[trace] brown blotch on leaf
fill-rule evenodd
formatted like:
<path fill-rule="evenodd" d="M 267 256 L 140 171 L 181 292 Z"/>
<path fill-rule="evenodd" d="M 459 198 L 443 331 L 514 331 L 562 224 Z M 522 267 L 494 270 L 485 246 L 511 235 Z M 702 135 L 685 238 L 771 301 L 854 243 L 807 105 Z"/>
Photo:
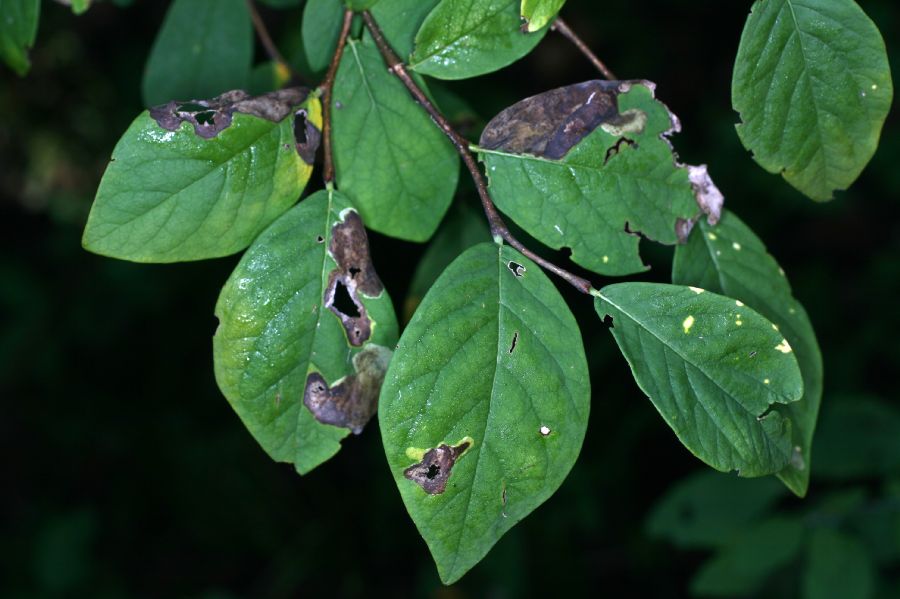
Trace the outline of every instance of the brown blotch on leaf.
<path fill-rule="evenodd" d="M 303 399 L 304 404 L 318 421 L 322 423 L 349 429 L 355 434 L 360 434 L 377 409 L 378 396 L 391 355 L 391 350 L 381 346 L 371 344 L 354 356 L 353 361 L 355 374 L 345 377 L 330 387 L 322 376 L 317 372 L 310 373 L 307 378 Z"/>
<path fill-rule="evenodd" d="M 562 159 L 569 150 L 602 124 L 606 123 L 618 127 L 625 127 L 639 116 L 635 113 L 620 114 L 617 101 L 622 82 L 614 81 L 592 80 L 551 90 L 523 100 L 505 109 L 490 121 L 482 134 L 479 145 L 483 149 L 501 151 L 514 154 L 527 154 L 554 160 Z"/>
<path fill-rule="evenodd" d="M 339 318 L 346 332 L 349 343 L 354 346 L 360 346 L 371 337 L 372 322 L 360 297 L 360 292 L 368 297 L 377 297 L 383 290 L 383 285 L 376 272 L 371 260 L 366 232 L 359 216 L 355 211 L 348 211 L 343 221 L 333 225 L 329 248 L 329 252 L 337 264 L 337 268 L 330 273 L 327 286 L 324 293 L 324 305 Z"/>
<path fill-rule="evenodd" d="M 293 129 L 296 143 L 296 150 L 298 154 L 304 162 L 310 165 L 314 163 L 317 150 L 321 141 L 322 133 L 308 118 L 308 114 L 306 110 L 301 109 L 295 113 Z"/>
<path fill-rule="evenodd" d="M 309 90 L 301 87 L 283 89 L 254 97 L 242 90 L 231 90 L 211 99 L 184 101 L 173 101 L 150 108 L 150 116 L 164 129 L 175 132 L 184 121 L 192 124 L 197 135 L 206 139 L 211 139 L 230 126 L 235 112 L 248 114 L 274 122 L 279 122 L 285 118 L 308 97 Z"/>
<path fill-rule="evenodd" d="M 439 494 L 444 492 L 453 467 L 457 460 L 470 446 L 470 442 L 463 442 L 456 446 L 443 444 L 424 453 L 422 461 L 409 467 L 403 471 L 404 477 L 416 483 L 427 493 L 432 495 Z"/>

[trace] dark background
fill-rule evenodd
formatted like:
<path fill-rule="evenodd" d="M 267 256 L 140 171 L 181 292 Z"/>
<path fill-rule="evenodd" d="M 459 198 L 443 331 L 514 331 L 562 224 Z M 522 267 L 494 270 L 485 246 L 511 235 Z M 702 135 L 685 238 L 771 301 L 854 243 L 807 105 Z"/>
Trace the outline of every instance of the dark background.
<path fill-rule="evenodd" d="M 580 459 L 559 492 L 500 541 L 486 559 L 453 588 L 441 587 L 426 547 L 406 515 L 384 459 L 375 421 L 360 438 L 348 438 L 338 456 L 303 478 L 269 459 L 250 437 L 215 386 L 211 358 L 215 297 L 238 257 L 176 265 L 137 265 L 94 256 L 80 249 L 80 236 L 94 193 L 115 141 L 142 108 L 139 89 L 143 65 L 168 3 L 144 0 L 124 9 L 102 2 L 77 19 L 64 7 L 45 1 L 31 74 L 21 79 L 0 67 L 0 481 L 0 595 L 8 597 L 244 597 L 349 596 L 494 597 L 591 595 L 670 597 L 685 596 L 689 579 L 708 554 L 680 551 L 645 534 L 644 520 L 653 504 L 680 478 L 703 467 L 680 445 L 632 380 L 626 364 L 585 298 L 561 288 L 582 325 L 594 391 L 589 430 Z M 900 323 L 899 120 L 889 117 L 878 153 L 856 184 L 829 204 L 816 204 L 757 166 L 738 142 L 730 102 L 731 67 L 750 2 L 637 0 L 603 2 L 570 0 L 562 14 L 619 76 L 657 81 L 659 95 L 682 120 L 684 131 L 673 140 L 686 163 L 707 163 L 727 202 L 764 240 L 781 263 L 816 327 L 826 363 L 825 411 L 831 398 L 869 395 L 896 406 Z M 449 86 L 487 118 L 520 98 L 560 85 L 597 77 L 567 42 L 551 33 L 528 58 L 502 72 Z M 420 247 L 372 234 L 374 262 L 399 308 Z M 862 5 L 880 27 L 896 65 L 900 7 L 890 0 L 867 0 Z M 284 48 L 297 47 L 300 10 L 262 12 Z M 672 249 L 645 247 L 654 268 L 646 279 L 666 281 Z M 786 498 L 781 509 L 801 509 L 841 483 L 815 477 L 806 503 Z M 898 580 L 897 564 L 879 572 L 883 581 Z"/>

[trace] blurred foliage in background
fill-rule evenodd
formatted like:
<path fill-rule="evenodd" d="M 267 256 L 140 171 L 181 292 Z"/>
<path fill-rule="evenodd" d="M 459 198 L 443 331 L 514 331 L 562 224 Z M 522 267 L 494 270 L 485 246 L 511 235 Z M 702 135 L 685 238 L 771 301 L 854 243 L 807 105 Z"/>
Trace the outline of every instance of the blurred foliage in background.
<path fill-rule="evenodd" d="M 30 74 L 25 79 L 0 69 L 0 445 L 4 466 L 0 547 L 0 594 L 4 597 L 132 597 L 273 598 L 307 596 L 519 597 L 529 595 L 689 596 L 842 598 L 900 597 L 900 404 L 898 398 L 900 298 L 900 131 L 896 114 L 890 117 L 874 160 L 854 186 L 829 205 L 814 204 L 756 165 L 737 140 L 730 102 L 731 66 L 749 3 L 642 0 L 603 2 L 569 0 L 564 17 L 620 76 L 657 81 L 659 96 L 681 117 L 685 130 L 673 140 L 684 160 L 708 164 L 730 207 L 758 233 L 791 276 L 797 298 L 806 305 L 818 333 L 826 364 L 826 391 L 814 452 L 813 484 L 805 501 L 791 497 L 775 480 L 742 480 L 707 470 L 685 451 L 639 391 L 587 301 L 562 288 L 584 329 L 594 391 L 591 421 L 581 458 L 558 494 L 505 537 L 487 558 L 457 585 L 444 589 L 391 481 L 374 423 L 331 461 L 304 478 L 265 456 L 216 389 L 211 362 L 214 301 L 236 259 L 153 267 L 109 260 L 83 252 L 79 239 L 95 189 L 116 140 L 141 109 L 141 73 L 168 3 L 143 1 L 95 4 L 79 18 L 57 3 L 45 1 Z M 530 94 L 596 76 L 565 40 L 551 34 L 529 57 L 505 71 L 434 92 L 461 97 L 452 110 L 469 123 L 466 134 L 475 139 L 482 123 L 504 107 Z M 372 234 L 374 261 L 400 309 L 421 248 Z M 302 55 L 299 7 L 282 12 L 263 10 L 284 53 L 315 82 Z M 900 7 L 889 0 L 868 0 L 861 5 L 881 28 L 894 65 L 899 64 Z M 644 279 L 666 281 L 671 248 L 646 247 L 654 267 Z M 265 66 L 251 85 L 266 88 Z M 459 201 L 472 200 L 464 184 Z"/>

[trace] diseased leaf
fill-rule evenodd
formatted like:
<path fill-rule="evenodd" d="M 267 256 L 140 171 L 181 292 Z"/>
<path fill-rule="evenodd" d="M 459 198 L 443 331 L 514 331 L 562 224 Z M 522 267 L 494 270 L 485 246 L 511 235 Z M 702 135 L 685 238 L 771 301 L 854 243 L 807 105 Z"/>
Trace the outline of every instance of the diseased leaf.
<path fill-rule="evenodd" d="M 740 476 L 752 477 L 780 472 L 792 457 L 791 421 L 773 406 L 798 401 L 803 393 L 801 374 L 790 345 L 773 324 L 741 302 L 696 288 L 650 283 L 623 283 L 603 287 L 595 303 L 598 316 L 612 316 L 612 332 L 639 385 L 684 445 L 702 461 L 721 471 L 737 470 Z"/>
<path fill-rule="evenodd" d="M 761 240 L 734 214 L 726 211 L 716 227 L 702 221 L 690 235 L 687 244 L 677 246 L 673 266 L 673 283 L 691 285 L 740 300 L 776 324 L 794 351 L 803 377 L 804 393 L 802 400 L 780 408 L 792 423 L 793 455 L 791 461 L 777 476 L 796 494 L 804 497 L 808 486 L 811 467 L 811 449 L 823 387 L 823 364 L 815 333 L 804 309 L 793 297 L 783 270 L 766 250 Z"/>
<path fill-rule="evenodd" d="M 664 538 L 680 548 L 692 549 L 720 547 L 726 545 L 774 505 L 785 493 L 784 487 L 772 478 L 744 479 L 706 469 L 695 473 L 677 482 L 654 507 L 647 521 L 647 530 L 650 535 Z"/>
<path fill-rule="evenodd" d="M 385 37 L 397 54 L 406 62 L 412 51 L 416 34 L 425 18 L 441 0 L 380 0 L 371 10 L 373 16 L 380 26 Z"/>
<path fill-rule="evenodd" d="M 531 34 L 521 31 L 520 0 L 442 0 L 424 21 L 415 38 L 415 48 L 410 59 L 410 67 L 416 72 L 442 79 L 460 79 L 473 77 L 501 69 L 529 53 L 546 34 L 547 26 Z"/>
<path fill-rule="evenodd" d="M 420 260 L 413 275 L 403 311 L 404 321 L 409 321 L 424 296 L 440 275 L 454 260 L 468 248 L 481 242 L 489 241 L 491 238 L 484 214 L 461 204 L 451 209 Z"/>
<path fill-rule="evenodd" d="M 20 76 L 26 75 L 30 67 L 28 52 L 34 44 L 37 32 L 40 10 L 40 0 L 0 0 L 0 58 Z"/>
<path fill-rule="evenodd" d="M 253 53 L 253 36 L 251 20 L 244 0 L 175 0 L 169 8 L 162 26 L 156 38 L 145 68 L 142 86 L 143 100 L 149 106 L 177 99 L 183 100 L 213 97 L 228 90 L 245 88 L 249 77 Z"/>
<path fill-rule="evenodd" d="M 337 73 L 333 95 L 333 126 L 334 152 L 337 186 L 350 197 L 370 229 L 398 238 L 421 242 L 431 237 L 451 202 L 459 175 L 458 156 L 452 146 L 423 109 L 417 105 L 401 82 L 388 71 L 373 41 L 367 33 L 362 41 L 349 40 Z"/>
<path fill-rule="evenodd" d="M 527 31 L 532 32 L 537 31 L 552 21 L 564 4 L 566 0 L 521 0 L 521 6 L 520 10 L 521 16 L 527 23 Z"/>
<path fill-rule="evenodd" d="M 645 81 L 608 82 L 596 80 L 555 89 L 519 102 L 500 113 L 486 127 L 479 142 L 481 157 L 487 168 L 491 194 L 498 207 L 531 235 L 552 248 L 571 247 L 573 261 L 595 272 L 610 275 L 623 275 L 646 270 L 638 252 L 639 238 L 636 231 L 660 243 L 675 244 L 690 221 L 706 211 L 712 221 L 717 220 L 723 198 L 706 173 L 706 168 L 677 165 L 667 136 L 680 130 L 679 120 L 654 98 L 655 85 Z"/>
<path fill-rule="evenodd" d="M 768 579 L 780 569 L 788 566 L 799 554 L 804 534 L 802 520 L 783 517 L 776 517 L 750 528 L 736 538 L 718 554 L 704 564 L 691 582 L 691 593 L 698 596 L 732 597 L 754 595 Z"/>
<path fill-rule="evenodd" d="M 873 596 L 876 579 L 875 568 L 865 547 L 855 539 L 832 529 L 820 528 L 813 532 L 810 538 L 806 567 L 803 578 L 803 599 L 868 599 Z"/>
<path fill-rule="evenodd" d="M 303 46 L 309 66 L 313 71 L 320 72 L 327 68 L 336 49 L 343 20 L 344 8 L 340 0 L 308 0 L 303 10 L 301 33 Z"/>
<path fill-rule="evenodd" d="M 477 563 L 506 531 L 536 508 L 559 487 L 579 453 L 587 422 L 590 392 L 587 367 L 578 326 L 559 293 L 538 267 L 511 248 L 485 243 L 470 248 L 451 265 L 429 291 L 400 340 L 382 390 L 379 422 L 388 461 L 406 507 L 435 558 L 442 581 L 449 585 Z"/>
<path fill-rule="evenodd" d="M 246 248 L 261 230 L 295 203 L 309 178 L 322 124 L 321 105 L 302 88 L 292 88 L 253 98 L 240 91 L 229 92 L 212 100 L 183 103 L 171 102 L 140 114 L 114 148 L 112 159 L 102 179 L 84 232 L 83 247 L 98 254 L 140 262 L 171 262 L 202 259 L 228 255 Z"/>
<path fill-rule="evenodd" d="M 338 452 L 341 439 L 352 431 L 358 434 L 376 409 L 378 393 L 397 334 L 397 325 L 391 302 L 372 266 L 364 226 L 347 198 L 337 192 L 319 191 L 274 221 L 247 251 L 222 290 L 215 312 L 220 324 L 213 340 L 216 379 L 220 388 L 249 431 L 274 460 L 293 463 L 300 474 L 306 473 Z"/>
<path fill-rule="evenodd" d="M 834 190 L 845 190 L 859 175 L 874 153 L 892 100 L 893 89 L 885 46 L 877 27 L 853 0 L 767 0 L 755 2 L 743 31 L 733 74 L 731 102 L 743 121 L 736 127 L 741 141 L 753 154 L 756 161 L 769 172 L 782 174 L 789 183 L 814 200 L 830 200 Z"/>

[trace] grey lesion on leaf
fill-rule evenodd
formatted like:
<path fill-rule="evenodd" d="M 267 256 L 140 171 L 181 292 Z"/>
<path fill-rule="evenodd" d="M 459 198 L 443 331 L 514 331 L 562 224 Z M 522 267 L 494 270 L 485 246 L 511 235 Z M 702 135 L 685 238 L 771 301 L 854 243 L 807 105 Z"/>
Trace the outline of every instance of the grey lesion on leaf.
<path fill-rule="evenodd" d="M 618 107 L 621 82 L 615 81 L 592 80 L 558 88 L 523 100 L 507 108 L 490 121 L 482 134 L 479 144 L 482 149 L 500 151 L 513 154 L 526 154 L 553 160 L 560 160 L 574 147 L 599 126 L 616 136 L 628 132 L 641 132 L 646 122 L 646 114 L 639 110 L 630 110 L 620 113 Z"/>
<path fill-rule="evenodd" d="M 244 113 L 275 122 L 280 122 L 289 116 L 309 95 L 309 89 L 298 87 L 284 89 L 253 97 L 243 90 L 232 90 L 210 99 L 183 101 L 173 101 L 150 108 L 149 113 L 159 126 L 169 131 L 176 131 L 184 121 L 190 123 L 198 136 L 207 139 L 213 138 L 231 125 L 234 113 Z"/>
<path fill-rule="evenodd" d="M 338 266 L 329 275 L 328 282 L 324 294 L 324 305 L 339 318 L 346 332 L 348 341 L 353 346 L 360 347 L 370 338 L 372 330 L 372 322 L 360 295 L 376 297 L 382 293 L 383 286 L 372 264 L 366 232 L 358 213 L 351 210 L 346 213 L 343 221 L 334 224 L 328 251 Z"/>
<path fill-rule="evenodd" d="M 405 469 L 403 473 L 404 477 L 420 486 L 425 492 L 431 495 L 444 493 L 453 468 L 456 463 L 472 445 L 472 441 L 468 438 L 455 445 L 442 444 L 425 452 L 421 461 Z"/>
<path fill-rule="evenodd" d="M 303 403 L 320 423 L 349 429 L 355 434 L 360 434 L 376 411 L 379 394 L 392 353 L 388 348 L 370 343 L 353 357 L 354 374 L 341 379 L 330 387 L 319 372 L 313 372 L 308 375 L 304 392 Z"/>

